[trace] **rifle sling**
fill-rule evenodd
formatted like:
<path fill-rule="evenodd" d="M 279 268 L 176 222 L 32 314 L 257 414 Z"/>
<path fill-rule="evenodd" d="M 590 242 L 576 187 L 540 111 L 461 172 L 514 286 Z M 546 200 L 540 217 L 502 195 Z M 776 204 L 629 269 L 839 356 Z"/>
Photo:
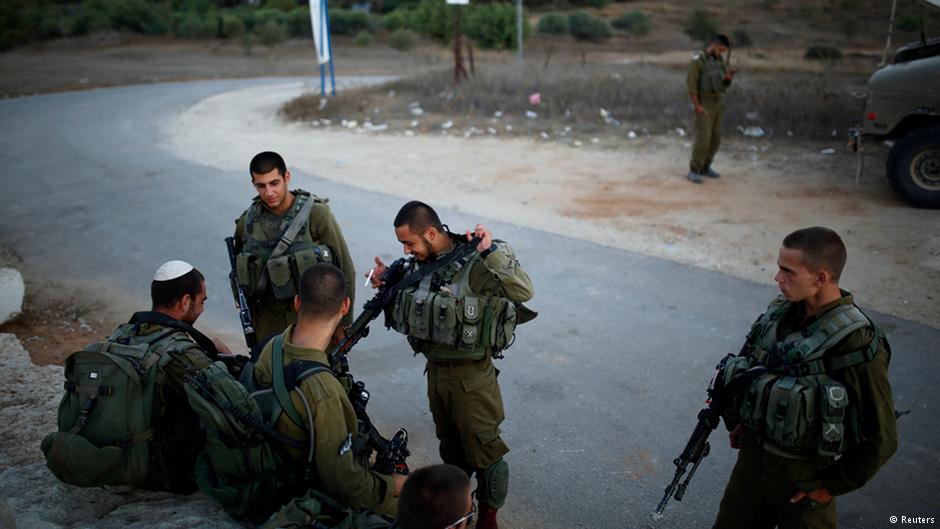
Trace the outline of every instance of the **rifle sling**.
<path fill-rule="evenodd" d="M 188 334 L 205 352 L 211 360 L 215 361 L 218 357 L 218 351 L 213 341 L 208 337 L 196 329 L 191 325 L 159 312 L 153 311 L 141 311 L 133 314 L 128 323 L 136 325 L 138 327 L 144 323 L 148 323 L 179 330 Z"/>

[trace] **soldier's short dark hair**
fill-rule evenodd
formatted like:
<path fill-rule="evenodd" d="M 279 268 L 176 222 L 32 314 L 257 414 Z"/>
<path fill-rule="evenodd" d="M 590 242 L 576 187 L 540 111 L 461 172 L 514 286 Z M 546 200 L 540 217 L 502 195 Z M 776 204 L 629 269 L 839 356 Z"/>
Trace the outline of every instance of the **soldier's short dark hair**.
<path fill-rule="evenodd" d="M 723 34 L 717 34 L 711 41 L 719 43 L 727 47 L 730 47 L 731 45 L 729 37 Z"/>
<path fill-rule="evenodd" d="M 182 276 L 174 279 L 162 281 L 152 281 L 151 286 L 151 294 L 152 306 L 154 309 L 161 308 L 171 308 L 188 293 L 194 300 L 203 289 L 204 276 L 201 272 L 194 268 Z"/>
<path fill-rule="evenodd" d="M 784 238 L 783 243 L 784 248 L 801 250 L 803 259 L 803 264 L 813 271 L 823 268 L 829 271 L 834 281 L 838 281 L 840 277 L 847 259 L 847 253 L 845 245 L 839 235 L 831 229 L 817 226 L 802 229 L 792 232 Z"/>
<path fill-rule="evenodd" d="M 468 514 L 466 504 L 471 482 L 466 472 L 456 466 L 445 464 L 439 464 L 421 468 L 412 473 L 405 482 L 402 488 L 398 504 L 398 524 L 403 529 L 443 529 Z"/>
<path fill-rule="evenodd" d="M 395 229 L 406 225 L 412 233 L 423 234 L 427 229 L 432 227 L 441 232 L 445 231 L 438 215 L 429 205 L 420 201 L 410 201 L 401 208 L 395 218 L 394 223 Z"/>
<path fill-rule="evenodd" d="M 279 174 L 283 176 L 286 172 L 286 164 L 283 158 L 278 153 L 271 151 L 265 151 L 255 155 L 252 159 L 249 166 L 249 172 L 253 181 L 254 175 L 263 175 L 268 173 L 276 168 Z"/>
<path fill-rule="evenodd" d="M 305 270 L 300 279 L 298 293 L 300 300 L 300 306 L 299 317 L 304 319 L 323 320 L 333 316 L 340 310 L 346 297 L 345 279 L 340 269 L 330 263 L 318 263 Z"/>

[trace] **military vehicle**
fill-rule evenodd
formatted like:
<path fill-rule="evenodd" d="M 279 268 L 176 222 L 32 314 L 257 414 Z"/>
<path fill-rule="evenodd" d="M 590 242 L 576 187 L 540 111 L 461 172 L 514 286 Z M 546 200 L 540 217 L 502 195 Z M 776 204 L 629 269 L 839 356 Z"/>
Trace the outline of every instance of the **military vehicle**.
<path fill-rule="evenodd" d="M 911 206 L 940 209 L 940 38 L 925 39 L 922 32 L 922 40 L 899 47 L 890 61 L 871 76 L 867 84 L 868 94 L 860 133 L 867 139 L 888 140 L 893 142 L 886 162 L 887 178 L 895 193 Z M 940 0 L 922 0 L 924 5 L 940 10 Z"/>

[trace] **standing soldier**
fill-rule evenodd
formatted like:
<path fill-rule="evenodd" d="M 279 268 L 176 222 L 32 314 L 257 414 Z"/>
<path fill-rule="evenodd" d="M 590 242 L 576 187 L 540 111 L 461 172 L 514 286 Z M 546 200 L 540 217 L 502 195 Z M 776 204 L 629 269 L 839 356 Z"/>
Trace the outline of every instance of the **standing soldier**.
<path fill-rule="evenodd" d="M 724 107 L 723 94 L 730 85 L 736 73 L 736 69 L 729 69 L 722 55 L 729 50 L 730 42 L 726 35 L 716 35 L 704 50 L 695 56 L 689 64 L 687 78 L 687 89 L 695 111 L 695 138 L 688 179 L 694 183 L 702 183 L 702 176 L 717 178 L 721 175 L 712 169 L 711 165 L 720 143 L 720 132 Z"/>
<path fill-rule="evenodd" d="M 714 529 L 749 529 L 757 527 L 804 528 L 836 528 L 835 497 L 858 489 L 870 480 L 898 448 L 892 393 L 887 374 L 891 350 L 883 332 L 855 306 L 852 294 L 839 288 L 839 278 L 846 260 L 846 249 L 840 237 L 831 229 L 814 227 L 794 231 L 783 240 L 775 278 L 782 293 L 752 327 L 744 355 L 735 359 L 724 379 L 731 380 L 738 370 L 748 368 L 766 369 L 739 398 L 737 406 L 725 411 L 732 448 L 741 449 L 720 505 Z"/>
<path fill-rule="evenodd" d="M 504 503 L 508 489 L 508 465 L 502 458 L 509 450 L 500 436 L 499 426 L 504 418 L 503 403 L 492 360 L 513 342 L 515 326 L 535 318 L 535 313 L 520 304 L 533 296 L 533 285 L 508 244 L 492 238 L 492 233 L 478 224 L 472 234 L 480 240 L 471 258 L 456 261 L 428 275 L 419 284 L 400 293 L 389 315 L 393 328 L 406 335 L 415 352 L 424 354 L 427 360 L 428 396 L 443 462 L 463 468 L 469 476 L 475 473 L 478 483 L 479 519 L 476 528 L 496 529 L 496 512 Z M 414 256 L 411 271 L 432 265 L 472 237 L 468 230 L 465 238 L 449 232 L 431 207 L 413 200 L 402 207 L 395 218 L 394 225 L 397 238 L 404 246 L 404 253 Z M 376 256 L 372 279 L 373 286 L 380 286 L 385 264 Z"/>
<path fill-rule="evenodd" d="M 250 302 L 256 331 L 259 341 L 281 332 L 290 324 L 296 323 L 297 315 L 292 305 L 300 277 L 307 268 L 319 262 L 334 264 L 341 269 L 346 280 L 346 294 L 354 301 L 355 273 L 350 254 L 340 229 L 327 204 L 328 200 L 301 190 L 289 191 L 291 175 L 282 157 L 277 152 L 260 152 L 251 160 L 249 169 L 253 185 L 258 193 L 251 205 L 236 221 L 235 242 L 237 278 Z M 351 322 L 351 315 L 347 314 L 337 330 L 337 337 L 341 338 L 343 327 Z"/>

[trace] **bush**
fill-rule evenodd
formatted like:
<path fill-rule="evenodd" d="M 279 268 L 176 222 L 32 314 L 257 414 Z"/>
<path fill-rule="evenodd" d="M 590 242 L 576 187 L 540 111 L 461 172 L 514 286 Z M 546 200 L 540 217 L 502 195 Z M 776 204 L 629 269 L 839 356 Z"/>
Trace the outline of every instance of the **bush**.
<path fill-rule="evenodd" d="M 602 8 L 609 4 L 611 0 L 568 0 L 568 3 L 575 6 L 583 7 L 587 7 Z"/>
<path fill-rule="evenodd" d="M 256 30 L 271 21 L 273 21 L 281 25 L 286 25 L 288 17 L 287 13 L 278 9 L 259 9 L 254 11 L 253 18 L 254 25 L 251 29 Z"/>
<path fill-rule="evenodd" d="M 287 14 L 286 21 L 287 32 L 293 38 L 312 38 L 312 33 L 311 20 L 309 6 L 300 6 L 292 10 Z"/>
<path fill-rule="evenodd" d="M 569 33 L 569 27 L 568 18 L 561 14 L 557 13 L 550 13 L 541 17 L 538 22 L 537 31 L 542 34 L 556 35 L 567 34 Z"/>
<path fill-rule="evenodd" d="M 365 12 L 342 9 L 336 9 L 329 12 L 330 25 L 331 33 L 341 35 L 354 35 L 360 31 L 369 30 L 369 21 L 368 16 Z"/>
<path fill-rule="evenodd" d="M 734 30 L 733 35 L 732 33 L 733 39 L 732 44 L 736 47 L 749 47 L 753 44 L 751 39 L 748 33 L 744 30 Z"/>
<path fill-rule="evenodd" d="M 293 10 L 298 6 L 298 2 L 295 0 L 265 0 L 264 4 L 264 8 L 269 9 L 277 9 L 285 12 L 289 12 Z"/>
<path fill-rule="evenodd" d="M 610 38 L 612 34 L 610 27 L 603 19 L 597 18 L 587 13 L 579 11 L 569 16 L 568 20 L 570 29 L 572 35 L 581 40 L 601 40 Z"/>
<path fill-rule="evenodd" d="M 451 7 L 439 0 L 422 0 L 410 14 L 408 27 L 426 37 L 443 42 L 449 42 L 453 28 L 453 12 Z"/>
<path fill-rule="evenodd" d="M 697 7 L 690 15 L 684 27 L 685 33 L 694 39 L 704 43 L 709 41 L 720 32 L 717 24 L 711 17 L 706 10 Z"/>
<path fill-rule="evenodd" d="M 181 19 L 174 25 L 174 33 L 177 37 L 187 39 L 194 39 L 206 37 L 205 32 L 206 26 L 201 16 L 194 12 L 183 14 Z"/>
<path fill-rule="evenodd" d="M 911 32 L 918 31 L 920 28 L 920 20 L 918 17 L 911 15 L 906 15 L 899 20 L 897 24 L 897 28 L 902 31 Z"/>
<path fill-rule="evenodd" d="M 283 42 L 287 37 L 287 31 L 285 26 L 272 19 L 271 18 L 256 28 L 255 34 L 256 34 L 260 42 L 268 46 L 272 46 Z"/>
<path fill-rule="evenodd" d="M 373 36 L 369 31 L 362 30 L 357 33 L 353 39 L 353 43 L 358 46 L 367 46 L 371 44 L 373 40 Z"/>
<path fill-rule="evenodd" d="M 812 60 L 837 60 L 842 58 L 842 54 L 840 50 L 830 46 L 815 45 L 808 48 L 804 54 L 804 58 Z"/>
<path fill-rule="evenodd" d="M 83 5 L 90 15 L 95 16 L 106 17 L 112 29 L 148 34 L 163 34 L 168 32 L 169 28 L 168 23 L 169 13 L 165 5 L 150 3 L 143 0 L 90 0 Z"/>
<path fill-rule="evenodd" d="M 380 12 L 384 14 L 399 11 L 403 11 L 416 6 L 421 2 L 418 0 L 383 0 L 381 7 Z"/>
<path fill-rule="evenodd" d="M 408 21 L 407 17 L 403 11 L 404 10 L 396 10 L 384 16 L 382 23 L 384 28 L 390 32 L 407 27 Z"/>
<path fill-rule="evenodd" d="M 634 10 L 618 17 L 611 23 L 615 28 L 628 31 L 632 34 L 639 36 L 648 34 L 652 28 L 651 17 L 640 10 Z"/>
<path fill-rule="evenodd" d="M 840 25 L 840 30 L 842 34 L 846 37 L 850 39 L 858 34 L 858 25 L 856 21 L 852 18 L 844 18 Z"/>
<path fill-rule="evenodd" d="M 402 52 L 411 50 L 415 45 L 417 41 L 417 36 L 413 31 L 406 29 L 400 28 L 393 31 L 389 34 L 388 41 L 389 46 L 397 50 Z"/>
<path fill-rule="evenodd" d="M 221 36 L 228 39 L 240 37 L 245 31 L 245 25 L 241 18 L 227 14 L 222 16 L 221 21 Z"/>
<path fill-rule="evenodd" d="M 492 3 L 490 4 L 478 4 L 472 5 L 466 18 L 465 30 L 467 35 L 476 41 L 481 48 L 514 49 L 517 43 L 517 32 L 516 7 L 508 3 Z M 523 39 L 531 28 L 524 16 Z"/>

